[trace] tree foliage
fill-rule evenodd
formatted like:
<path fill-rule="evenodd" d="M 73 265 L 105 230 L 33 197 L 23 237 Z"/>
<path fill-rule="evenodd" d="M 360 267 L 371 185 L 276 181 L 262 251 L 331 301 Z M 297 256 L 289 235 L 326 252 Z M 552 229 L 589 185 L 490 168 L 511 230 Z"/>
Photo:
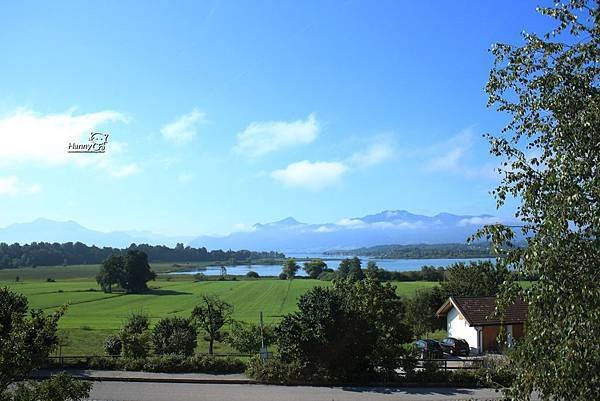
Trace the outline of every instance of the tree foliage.
<path fill-rule="evenodd" d="M 315 260 L 306 261 L 303 268 L 309 277 L 313 279 L 317 279 L 321 273 L 327 269 L 327 264 L 321 259 L 313 259 Z"/>
<path fill-rule="evenodd" d="M 284 261 L 284 262 L 282 266 L 282 273 L 285 274 L 287 279 L 293 279 L 300 268 L 300 266 L 295 262 L 297 261 L 293 258 L 289 258 Z"/>
<path fill-rule="evenodd" d="M 150 352 L 150 342 L 149 319 L 147 315 L 143 313 L 132 313 L 122 327 L 119 333 L 123 350 L 123 356 L 130 358 L 144 358 L 148 356 Z"/>
<path fill-rule="evenodd" d="M 155 279 L 156 275 L 150 268 L 146 254 L 138 250 L 129 250 L 125 255 L 113 254 L 103 262 L 101 269 L 97 275 L 96 280 L 101 287 L 106 292 L 111 292 L 113 285 L 117 284 L 129 293 L 138 293 L 148 291 L 147 282 Z"/>
<path fill-rule="evenodd" d="M 40 383 L 33 382 L 10 389 L 10 387 L 28 378 L 32 371 L 43 366 L 52 350 L 54 350 L 58 342 L 57 331 L 58 320 L 64 314 L 64 307 L 51 315 L 46 315 L 40 310 L 34 310 L 28 311 L 28 302 L 25 296 L 14 293 L 6 288 L 0 288 L 0 344 L 0 400 L 15 400 L 22 399 L 62 401 L 71 400 L 79 400 L 87 396 L 91 387 L 88 383 L 78 383 L 66 375 L 56 379 L 47 380 Z M 52 397 L 46 398 L 49 393 Z"/>
<path fill-rule="evenodd" d="M 477 237 L 491 239 L 495 251 L 506 254 L 498 263 L 510 265 L 525 275 L 539 277 L 530 288 L 522 289 L 515 286 L 507 288 L 499 307 L 501 311 L 515 294 L 520 294 L 529 305 L 529 315 L 526 336 L 513 354 L 517 379 L 509 396 L 518 399 L 527 399 L 532 391 L 538 391 L 542 399 L 583 400 L 600 399 L 600 348 L 597 343 L 600 336 L 600 48 L 600 7 L 598 1 L 572 0 L 540 9 L 540 13 L 551 18 L 556 28 L 543 36 L 524 32 L 522 45 L 496 44 L 492 50 L 495 60 L 486 89 L 489 95 L 489 105 L 511 116 L 507 126 L 498 135 L 488 135 L 491 145 L 491 152 L 501 160 L 502 181 L 493 193 L 500 208 L 509 196 L 519 200 L 516 216 L 522 223 L 521 231 L 527 240 L 527 247 L 515 249 L 509 246 L 515 236 L 512 228 L 498 225 L 486 227 Z"/>
<path fill-rule="evenodd" d="M 154 347 L 154 352 L 159 355 L 180 355 L 189 356 L 193 355 L 195 349 L 197 344 L 197 331 L 195 326 L 191 319 L 180 317 L 168 317 L 160 320 L 153 329 L 152 336 L 152 340 Z"/>
<path fill-rule="evenodd" d="M 335 281 L 332 288 L 315 287 L 300 297 L 297 312 L 285 316 L 276 331 L 277 345 L 283 361 L 300 366 L 307 372 L 320 374 L 327 380 L 363 380 L 380 374 L 393 375 L 400 364 L 400 359 L 404 354 L 401 344 L 410 339 L 410 329 L 403 323 L 404 313 L 404 305 L 395 292 L 395 288 L 389 284 L 383 284 L 373 278 L 360 281 L 348 279 Z"/>
<path fill-rule="evenodd" d="M 435 313 L 447 298 L 439 286 L 429 289 L 423 289 L 417 290 L 413 296 L 407 301 L 406 310 L 406 322 L 411 328 L 416 337 L 420 337 L 436 330 L 445 328 L 447 320 L 438 318 Z"/>
<path fill-rule="evenodd" d="M 121 339 L 118 335 L 110 334 L 105 338 L 104 345 L 104 349 L 107 354 L 113 356 L 117 356 L 121 354 L 122 350 L 122 344 Z"/>
<path fill-rule="evenodd" d="M 156 278 L 156 274 L 149 267 L 147 254 L 138 250 L 129 250 L 124 257 L 124 269 L 121 283 L 120 284 L 127 292 L 136 293 L 148 291 L 147 282 Z"/>
<path fill-rule="evenodd" d="M 258 354 L 258 353 L 264 340 L 265 347 L 274 343 L 274 328 L 268 324 L 263 327 L 263 335 L 261 339 L 261 330 L 259 325 L 237 321 L 232 321 L 230 331 L 225 341 L 234 349 L 243 354 Z"/>
<path fill-rule="evenodd" d="M 192 310 L 192 317 L 200 328 L 205 332 L 207 341 L 209 342 L 209 354 L 213 354 L 214 341 L 220 341 L 223 336 L 221 329 L 225 324 L 230 322 L 233 311 L 233 306 L 222 300 L 216 296 L 204 294 L 201 297 L 200 303 Z"/>
<path fill-rule="evenodd" d="M 282 259 L 286 256 L 279 252 L 261 252 L 244 250 L 234 251 L 213 250 L 209 252 L 205 247 L 196 248 L 185 246 L 181 243 L 172 248 L 163 245 L 133 244 L 124 249 L 109 247 L 100 248 L 96 246 L 89 246 L 80 242 L 55 243 L 39 242 L 33 242 L 29 244 L 21 244 L 17 243 L 9 244 L 0 242 L 0 269 L 33 266 L 50 266 L 84 264 L 94 264 L 101 263 L 111 255 L 123 253 L 129 250 L 138 250 L 147 254 L 150 261 L 155 262 L 203 262 L 207 261 L 246 264 L 250 261 L 254 261 L 262 259 Z"/>
<path fill-rule="evenodd" d="M 476 297 L 483 296 L 496 296 L 504 282 L 511 279 L 511 276 L 506 268 L 501 264 L 495 265 L 487 261 L 480 261 L 476 262 L 470 262 L 467 264 L 460 262 L 452 265 L 445 270 L 445 279 L 441 284 L 442 291 L 446 297 L 451 296 Z"/>
<path fill-rule="evenodd" d="M 125 268 L 124 263 L 124 258 L 120 255 L 114 254 L 110 256 L 103 262 L 100 270 L 96 277 L 96 280 L 104 292 L 112 293 L 112 286 L 119 283 L 123 280 L 122 276 Z"/>
<path fill-rule="evenodd" d="M 18 383 L 12 395 L 12 401 L 81 401 L 87 397 L 91 389 L 91 383 L 74 379 L 64 372 L 61 372 L 54 375 L 50 378 L 41 382 L 30 381 Z"/>
<path fill-rule="evenodd" d="M 350 259 L 349 258 L 343 259 L 338 267 L 337 273 L 338 277 L 343 279 L 348 278 L 352 280 L 362 280 L 365 276 L 363 271 L 361 267 L 361 261 L 358 257 L 354 257 Z"/>

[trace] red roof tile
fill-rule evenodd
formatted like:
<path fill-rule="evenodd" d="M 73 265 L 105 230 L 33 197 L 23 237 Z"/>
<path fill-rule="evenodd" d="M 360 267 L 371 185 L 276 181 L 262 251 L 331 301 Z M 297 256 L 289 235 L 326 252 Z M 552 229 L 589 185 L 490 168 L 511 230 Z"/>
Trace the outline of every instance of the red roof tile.
<path fill-rule="evenodd" d="M 491 318 L 495 310 L 496 304 L 496 297 L 451 297 L 451 301 L 457 308 L 471 326 L 494 325 L 500 324 L 501 320 L 499 316 Z M 525 322 L 527 315 L 527 304 L 518 298 L 513 304 L 508 307 L 504 314 L 504 324 L 516 324 Z M 445 315 L 450 308 L 441 308 L 438 312 L 439 315 Z"/>

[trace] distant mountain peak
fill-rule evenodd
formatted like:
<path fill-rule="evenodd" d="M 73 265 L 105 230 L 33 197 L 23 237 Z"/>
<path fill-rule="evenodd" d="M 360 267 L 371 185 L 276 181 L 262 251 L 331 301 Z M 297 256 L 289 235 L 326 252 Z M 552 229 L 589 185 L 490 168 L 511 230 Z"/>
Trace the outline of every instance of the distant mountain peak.
<path fill-rule="evenodd" d="M 221 237 L 201 236 L 190 242 L 191 246 L 203 246 L 209 249 L 226 249 L 275 250 L 286 252 L 318 252 L 330 249 L 348 249 L 385 244 L 444 243 L 462 243 L 480 227 L 493 219 L 486 215 L 458 215 L 443 213 L 433 216 L 414 214 L 404 210 L 385 210 L 378 213 L 361 217 L 345 218 L 336 223 L 302 223 L 291 217 L 268 223 L 256 223 L 253 230 L 237 231 Z"/>
<path fill-rule="evenodd" d="M 271 224 L 284 225 L 298 225 L 302 224 L 294 218 L 290 216 L 283 219 L 275 222 Z"/>
<path fill-rule="evenodd" d="M 304 225 L 304 223 L 299 222 L 294 218 L 290 216 L 280 220 L 272 222 L 261 224 L 263 223 L 257 223 L 252 226 L 256 229 L 267 228 L 277 228 L 294 227 Z"/>

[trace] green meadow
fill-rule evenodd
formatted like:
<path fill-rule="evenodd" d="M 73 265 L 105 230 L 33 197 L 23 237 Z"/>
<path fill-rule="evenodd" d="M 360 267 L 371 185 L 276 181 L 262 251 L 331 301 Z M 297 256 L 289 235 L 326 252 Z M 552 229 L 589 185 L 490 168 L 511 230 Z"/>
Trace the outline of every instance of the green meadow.
<path fill-rule="evenodd" d="M 59 329 L 66 340 L 62 350 L 62 355 L 101 355 L 104 338 L 109 334 L 118 330 L 129 315 L 135 312 L 145 312 L 155 324 L 159 319 L 169 316 L 189 316 L 202 293 L 217 295 L 234 306 L 233 318 L 248 322 L 258 322 L 261 311 L 267 323 L 276 323 L 282 316 L 295 310 L 298 298 L 313 286 L 329 286 L 330 282 L 307 279 L 284 280 L 272 279 L 243 279 L 235 281 L 210 281 L 194 282 L 190 276 L 168 276 L 160 273 L 157 280 L 149 283 L 151 290 L 144 294 L 103 293 L 93 278 L 99 266 L 59 266 L 4 270 L 0 272 L 0 284 L 27 296 L 31 308 L 37 308 L 50 312 L 68 303 L 67 313 L 60 320 Z M 434 286 L 434 282 L 396 282 L 397 292 L 404 296 L 411 296 L 417 289 Z M 231 352 L 225 344 L 217 344 L 216 352 Z M 168 270 L 168 266 L 152 266 L 155 271 L 164 272 Z M 203 351 L 206 346 L 203 341 L 199 341 L 199 350 Z M 53 278 L 56 282 L 46 282 L 47 277 Z M 14 281 L 18 274 L 19 282 Z"/>

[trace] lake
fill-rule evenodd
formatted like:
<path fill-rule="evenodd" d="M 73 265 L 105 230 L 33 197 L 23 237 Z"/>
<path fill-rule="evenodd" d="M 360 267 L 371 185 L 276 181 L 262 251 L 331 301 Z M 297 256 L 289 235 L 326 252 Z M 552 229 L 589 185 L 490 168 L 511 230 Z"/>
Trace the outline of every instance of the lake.
<path fill-rule="evenodd" d="M 362 267 L 366 268 L 368 261 L 375 261 L 380 268 L 391 271 L 419 271 L 423 265 L 427 265 L 437 267 L 445 267 L 457 262 L 484 261 L 494 260 L 487 258 L 455 259 L 382 259 L 361 257 Z M 251 265 L 226 266 L 227 274 L 232 275 L 244 275 L 250 271 L 255 271 L 261 276 L 278 276 L 281 272 L 281 265 L 274 265 L 255 264 Z M 315 259 L 319 258 L 325 260 L 329 268 L 336 269 L 344 257 L 320 254 L 298 253 L 290 253 L 285 256 L 297 258 L 298 264 L 302 266 L 303 262 L 301 259 Z M 216 265 L 196 270 L 173 272 L 169 274 L 193 274 L 202 273 L 206 275 L 220 275 L 220 265 Z M 307 275 L 301 268 L 298 272 L 299 277 Z"/>

